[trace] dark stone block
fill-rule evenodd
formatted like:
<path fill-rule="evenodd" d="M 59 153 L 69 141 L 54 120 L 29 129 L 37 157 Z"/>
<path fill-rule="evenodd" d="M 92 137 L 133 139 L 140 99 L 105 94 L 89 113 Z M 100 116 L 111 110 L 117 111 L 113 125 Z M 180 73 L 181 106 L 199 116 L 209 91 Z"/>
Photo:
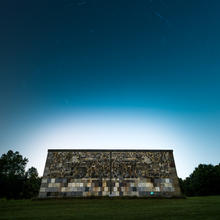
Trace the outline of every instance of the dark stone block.
<path fill-rule="evenodd" d="M 75 197 L 79 197 L 83 196 L 83 192 L 71 192 L 71 195 Z"/>
<path fill-rule="evenodd" d="M 67 178 L 64 178 L 62 179 L 63 183 L 67 183 Z"/>
<path fill-rule="evenodd" d="M 51 192 L 51 196 L 55 197 L 59 196 L 59 192 Z"/>
<path fill-rule="evenodd" d="M 72 196 L 72 192 L 67 192 L 66 195 L 67 197 L 71 197 Z"/>
<path fill-rule="evenodd" d="M 145 196 L 145 197 L 150 195 L 145 191 L 139 191 L 138 194 L 139 192 L 139 196 Z"/>
<path fill-rule="evenodd" d="M 41 183 L 41 187 L 45 188 L 49 186 L 48 185 L 47 183 Z"/>
<path fill-rule="evenodd" d="M 89 189 L 89 187 L 85 187 L 85 192 L 89 192 L 90 187 Z"/>
<path fill-rule="evenodd" d="M 95 187 L 99 187 L 99 182 L 98 181 L 94 181 L 94 185 Z"/>
<path fill-rule="evenodd" d="M 50 192 L 58 192 L 59 190 L 59 188 L 57 187 L 49 187 L 48 190 Z"/>
<path fill-rule="evenodd" d="M 68 183 L 62 183 L 61 186 L 63 187 L 67 187 L 68 185 Z"/>
<path fill-rule="evenodd" d="M 165 183 L 165 179 L 163 178 L 161 178 L 160 181 L 160 183 Z"/>
<path fill-rule="evenodd" d="M 65 197 L 67 197 L 67 193 L 66 192 L 62 192 L 62 196 Z"/>
<path fill-rule="evenodd" d="M 43 192 L 39 192 L 39 198 L 46 198 L 47 197 L 47 193 Z"/>

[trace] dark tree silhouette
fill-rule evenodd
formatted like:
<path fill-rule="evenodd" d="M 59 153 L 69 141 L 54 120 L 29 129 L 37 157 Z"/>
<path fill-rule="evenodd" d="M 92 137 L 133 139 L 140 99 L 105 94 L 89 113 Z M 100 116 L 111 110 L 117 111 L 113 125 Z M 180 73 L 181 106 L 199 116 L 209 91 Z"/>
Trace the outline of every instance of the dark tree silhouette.
<path fill-rule="evenodd" d="M 32 167 L 26 172 L 25 173 L 25 168 L 28 161 L 29 160 L 18 153 L 20 152 L 14 152 L 10 150 L 6 153 L 8 154 L 3 154 L 0 159 L 0 197 L 12 198 L 16 199 L 21 198 L 30 198 L 36 196 L 38 193 L 40 185 L 40 179 L 37 172 L 36 168 Z"/>
<path fill-rule="evenodd" d="M 19 152 L 14 152 L 11 150 L 10 150 L 6 153 L 8 154 L 3 154 L 0 159 L 0 174 L 8 176 L 23 176 L 25 173 L 25 167 L 28 161 L 28 159 L 27 158 L 23 158 L 21 154 L 20 156 Z"/>
<path fill-rule="evenodd" d="M 30 167 L 26 173 L 25 185 L 24 190 L 24 197 L 26 198 L 30 198 L 34 197 L 38 195 L 39 189 L 41 183 L 41 179 L 38 177 L 38 173 L 36 168 L 32 167 L 31 168 Z"/>
<path fill-rule="evenodd" d="M 214 166 L 210 164 L 208 165 L 204 164 L 200 164 L 193 172 L 190 176 L 185 179 L 186 180 L 179 179 L 180 186 L 182 190 L 183 193 L 188 196 L 195 196 L 214 195 L 220 195 L 220 187 L 219 189 L 220 183 L 220 164 L 215 166 Z"/>

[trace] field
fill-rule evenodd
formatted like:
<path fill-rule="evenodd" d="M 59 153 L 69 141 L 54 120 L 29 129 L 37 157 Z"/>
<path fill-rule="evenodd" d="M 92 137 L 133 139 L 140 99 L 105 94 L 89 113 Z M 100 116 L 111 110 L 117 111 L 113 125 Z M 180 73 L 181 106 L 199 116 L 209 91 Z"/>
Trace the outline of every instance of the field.
<path fill-rule="evenodd" d="M 41 201 L 37 200 L 33 201 L 29 200 L 0 200 L 0 219 L 67 219 L 127 219 L 181 219 L 197 219 L 201 220 L 202 219 L 220 219 L 220 196 L 212 196 L 208 197 L 194 197 L 183 199 L 83 199 L 61 200 L 43 200 Z"/>

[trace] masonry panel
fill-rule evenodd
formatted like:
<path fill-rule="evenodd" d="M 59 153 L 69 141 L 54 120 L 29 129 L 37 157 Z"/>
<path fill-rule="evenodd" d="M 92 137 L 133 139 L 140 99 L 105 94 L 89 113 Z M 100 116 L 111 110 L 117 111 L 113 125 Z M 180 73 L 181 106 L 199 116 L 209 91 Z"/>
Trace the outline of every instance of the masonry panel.
<path fill-rule="evenodd" d="M 48 154 L 39 194 L 39 198 L 58 197 L 76 197 L 99 196 L 127 196 L 150 197 L 167 197 L 180 196 L 180 190 L 172 150 L 48 150 Z"/>

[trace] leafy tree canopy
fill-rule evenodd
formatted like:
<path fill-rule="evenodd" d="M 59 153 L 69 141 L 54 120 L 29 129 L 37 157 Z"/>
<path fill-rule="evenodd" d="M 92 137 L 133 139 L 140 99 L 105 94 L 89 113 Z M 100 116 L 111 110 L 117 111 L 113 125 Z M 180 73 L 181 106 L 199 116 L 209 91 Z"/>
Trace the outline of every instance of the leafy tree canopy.
<path fill-rule="evenodd" d="M 38 172 L 36 168 L 35 167 L 31 167 L 31 169 L 30 167 L 26 173 L 27 178 L 34 179 L 34 178 L 38 178 Z"/>
<path fill-rule="evenodd" d="M 10 150 L 6 153 L 8 154 L 3 154 L 0 159 L 0 197 L 10 198 L 11 199 L 32 198 L 37 196 L 40 188 L 41 180 L 38 176 L 38 173 L 36 168 L 32 167 L 27 170 L 27 172 L 25 172 L 25 168 L 28 161 L 29 160 L 18 153 L 20 152 L 14 152 Z"/>
<path fill-rule="evenodd" d="M 214 166 L 210 164 L 206 165 L 207 164 L 201 164 L 197 167 L 196 167 L 192 174 L 184 180 L 180 179 L 180 186 L 184 194 L 188 196 L 212 195 L 220 195 L 220 187 L 219 189 L 220 183 L 220 164 L 215 166 Z"/>
<path fill-rule="evenodd" d="M 10 150 L 6 153 L 8 154 L 3 154 L 0 159 L 0 174 L 3 175 L 11 176 L 14 175 L 23 176 L 25 173 L 25 168 L 28 161 L 28 160 L 25 156 L 23 159 L 23 156 L 18 153 L 20 152 L 14 152 L 11 150 Z"/>

